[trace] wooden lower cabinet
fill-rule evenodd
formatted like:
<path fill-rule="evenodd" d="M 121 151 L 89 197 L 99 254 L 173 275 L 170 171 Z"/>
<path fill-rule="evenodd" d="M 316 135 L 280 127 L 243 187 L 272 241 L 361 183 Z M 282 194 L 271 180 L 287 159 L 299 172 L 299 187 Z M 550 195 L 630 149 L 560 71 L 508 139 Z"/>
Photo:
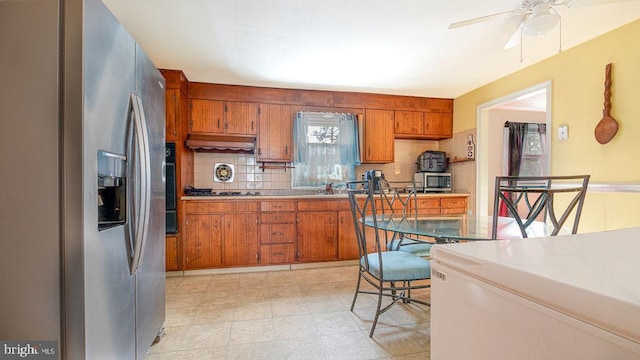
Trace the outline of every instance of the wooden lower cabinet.
<path fill-rule="evenodd" d="M 467 198 L 465 197 L 449 197 L 445 198 L 440 198 L 440 210 L 442 214 L 466 214 L 468 209 Z"/>
<path fill-rule="evenodd" d="M 165 267 L 166 265 L 165 271 L 175 271 L 179 270 L 179 260 L 178 239 L 176 235 L 168 235 L 165 237 L 166 253 L 165 251 L 166 256 Z"/>
<path fill-rule="evenodd" d="M 357 259 L 359 255 L 357 239 L 356 237 L 354 223 L 352 214 L 350 210 L 338 211 L 338 260 L 346 260 Z"/>
<path fill-rule="evenodd" d="M 338 241 L 337 237 L 338 229 L 337 211 L 311 211 L 309 212 L 298 212 L 297 235 L 297 251 L 296 253 L 298 262 L 308 262 L 338 260 Z"/>
<path fill-rule="evenodd" d="M 187 213 L 186 218 L 185 235 L 184 239 L 185 243 L 185 269 L 192 269 L 213 268 L 222 266 L 222 214 L 191 214 Z"/>
<path fill-rule="evenodd" d="M 295 262 L 295 243 L 286 243 L 284 244 L 279 244 L 261 245 L 260 254 L 260 263 L 264 265 L 268 265 L 289 264 Z"/>
<path fill-rule="evenodd" d="M 319 200 L 212 201 L 187 201 L 185 205 L 185 222 L 181 238 L 183 242 L 181 248 L 177 236 L 166 236 L 167 271 L 178 270 L 180 265 L 178 251 L 182 250 L 184 255 L 182 263 L 185 270 L 240 266 L 274 265 L 357 259 L 359 255 L 352 214 L 346 199 Z M 418 196 L 417 205 L 419 215 L 466 214 L 468 209 L 468 201 L 466 196 L 430 196 Z M 374 252 L 374 228 L 366 228 L 367 252 Z M 384 233 L 380 232 L 381 246 L 385 243 Z"/>
<path fill-rule="evenodd" d="M 291 200 L 286 200 L 282 201 L 261 201 L 260 206 L 261 211 L 260 218 L 260 265 L 269 265 L 290 264 L 295 262 L 295 236 L 296 223 L 295 202 Z"/>
<path fill-rule="evenodd" d="M 440 214 L 440 198 L 436 197 L 420 197 L 417 199 L 418 215 L 435 215 Z"/>
<path fill-rule="evenodd" d="M 224 266 L 238 266 L 257 265 L 259 262 L 258 237 L 258 232 L 257 213 L 251 213 L 224 214 L 223 262 Z"/>
<path fill-rule="evenodd" d="M 186 204 L 186 220 L 184 228 L 185 270 L 235 266 L 257 265 L 259 260 L 258 231 L 258 207 L 256 202 L 195 202 Z"/>

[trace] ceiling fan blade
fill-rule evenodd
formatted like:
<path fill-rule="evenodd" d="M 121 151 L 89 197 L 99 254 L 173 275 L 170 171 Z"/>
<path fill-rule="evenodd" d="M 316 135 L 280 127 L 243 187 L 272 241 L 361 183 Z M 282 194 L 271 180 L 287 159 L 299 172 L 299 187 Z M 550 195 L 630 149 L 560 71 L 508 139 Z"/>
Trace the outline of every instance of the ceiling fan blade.
<path fill-rule="evenodd" d="M 521 40 L 521 32 L 522 27 L 528 19 L 530 15 L 528 13 L 527 15 L 523 17 L 522 21 L 519 22 L 519 24 L 508 41 L 505 45 L 503 49 L 506 50 L 514 47 L 520 44 Z"/>
<path fill-rule="evenodd" d="M 449 25 L 449 29 L 452 29 L 465 26 L 474 24 L 490 20 L 496 17 L 500 16 L 514 13 L 514 11 L 504 11 L 506 12 L 502 12 L 484 16 L 479 17 L 466 20 L 453 23 Z"/>

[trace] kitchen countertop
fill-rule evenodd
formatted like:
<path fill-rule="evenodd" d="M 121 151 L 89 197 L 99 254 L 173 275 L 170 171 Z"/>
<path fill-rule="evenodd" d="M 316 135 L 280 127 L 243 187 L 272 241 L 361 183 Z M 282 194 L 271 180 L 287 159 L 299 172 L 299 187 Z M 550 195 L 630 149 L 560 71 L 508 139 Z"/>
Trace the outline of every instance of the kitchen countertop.
<path fill-rule="evenodd" d="M 347 199 L 348 197 L 346 193 L 338 194 L 329 194 L 299 193 L 297 194 L 275 194 L 228 196 L 181 196 L 180 199 L 189 201 L 198 200 L 218 201 L 223 200 L 274 200 L 272 199 L 281 200 L 306 200 L 319 199 L 323 200 L 338 199 Z M 469 197 L 470 193 L 418 193 L 418 198 L 427 197 Z"/>

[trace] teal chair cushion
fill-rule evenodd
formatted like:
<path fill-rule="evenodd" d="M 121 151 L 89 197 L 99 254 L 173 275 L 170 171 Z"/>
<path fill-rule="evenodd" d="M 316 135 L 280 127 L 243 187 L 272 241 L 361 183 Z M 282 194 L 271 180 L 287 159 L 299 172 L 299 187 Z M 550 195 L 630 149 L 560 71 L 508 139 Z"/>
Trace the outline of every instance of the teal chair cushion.
<path fill-rule="evenodd" d="M 402 240 L 402 244 L 400 247 L 399 244 L 400 240 L 397 239 L 392 241 L 387 244 L 387 249 L 394 251 L 402 251 L 411 253 L 419 256 L 426 257 L 430 256 L 430 251 L 433 244 L 413 240 L 406 238 Z"/>
<path fill-rule="evenodd" d="M 378 253 L 367 254 L 369 265 L 368 271 L 377 278 L 386 281 L 406 281 L 411 280 L 426 279 L 430 278 L 430 262 L 422 257 L 403 251 L 387 251 L 382 253 L 383 270 L 384 274 L 380 275 L 380 267 Z M 365 268 L 365 259 L 361 258 L 361 265 Z"/>

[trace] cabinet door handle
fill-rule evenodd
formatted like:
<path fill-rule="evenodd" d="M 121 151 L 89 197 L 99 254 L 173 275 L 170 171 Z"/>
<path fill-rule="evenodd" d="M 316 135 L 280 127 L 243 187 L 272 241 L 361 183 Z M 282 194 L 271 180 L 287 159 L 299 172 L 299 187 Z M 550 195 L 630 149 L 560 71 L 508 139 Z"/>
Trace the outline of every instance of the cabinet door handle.
<path fill-rule="evenodd" d="M 220 120 L 218 117 L 217 122 L 217 128 L 220 129 Z"/>
<path fill-rule="evenodd" d="M 288 155 L 288 146 L 285 146 L 285 155 Z"/>

